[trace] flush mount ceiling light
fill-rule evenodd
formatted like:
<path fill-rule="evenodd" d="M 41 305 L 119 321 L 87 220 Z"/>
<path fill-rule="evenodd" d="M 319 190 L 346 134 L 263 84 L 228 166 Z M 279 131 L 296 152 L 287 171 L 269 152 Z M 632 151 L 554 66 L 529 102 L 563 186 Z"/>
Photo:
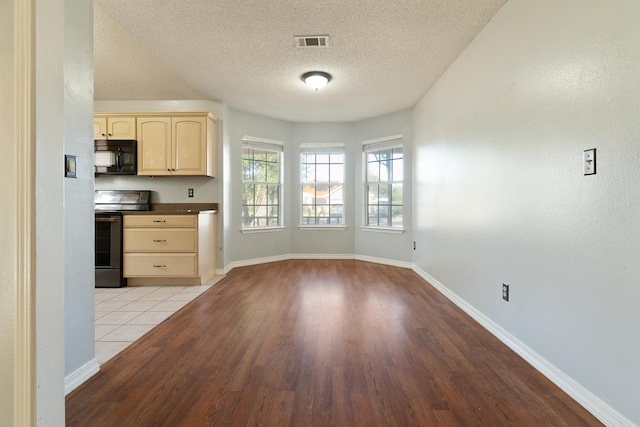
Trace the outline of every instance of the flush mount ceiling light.
<path fill-rule="evenodd" d="M 301 78 L 307 85 L 313 89 L 317 90 L 322 88 L 331 80 L 332 76 L 328 73 L 320 71 L 313 71 L 302 74 Z"/>

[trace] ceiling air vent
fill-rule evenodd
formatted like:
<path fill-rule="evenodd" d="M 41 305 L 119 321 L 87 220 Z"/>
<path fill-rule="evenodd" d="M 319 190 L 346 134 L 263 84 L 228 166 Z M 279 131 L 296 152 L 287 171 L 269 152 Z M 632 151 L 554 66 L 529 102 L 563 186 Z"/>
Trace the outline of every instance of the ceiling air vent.
<path fill-rule="evenodd" d="M 295 36 L 296 46 L 300 48 L 313 47 L 328 47 L 329 43 L 329 36 Z"/>

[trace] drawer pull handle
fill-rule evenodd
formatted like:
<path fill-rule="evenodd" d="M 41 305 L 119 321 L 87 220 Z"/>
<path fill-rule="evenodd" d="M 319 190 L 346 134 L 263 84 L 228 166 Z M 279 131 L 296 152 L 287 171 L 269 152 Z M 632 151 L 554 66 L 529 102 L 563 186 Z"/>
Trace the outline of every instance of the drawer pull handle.
<path fill-rule="evenodd" d="M 153 267 L 156 268 L 164 268 L 167 266 L 165 265 L 158 265 L 154 264 Z"/>
<path fill-rule="evenodd" d="M 154 223 L 166 223 L 166 220 L 153 220 Z"/>
<path fill-rule="evenodd" d="M 158 243 L 164 243 L 167 241 L 164 239 L 154 239 L 153 242 Z"/>

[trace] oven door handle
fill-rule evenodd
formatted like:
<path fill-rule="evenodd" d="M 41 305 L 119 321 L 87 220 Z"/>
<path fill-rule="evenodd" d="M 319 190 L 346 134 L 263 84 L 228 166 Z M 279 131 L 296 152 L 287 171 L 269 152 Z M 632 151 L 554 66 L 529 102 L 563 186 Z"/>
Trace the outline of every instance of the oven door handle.
<path fill-rule="evenodd" d="M 120 219 L 116 218 L 95 218 L 95 222 L 116 222 Z"/>

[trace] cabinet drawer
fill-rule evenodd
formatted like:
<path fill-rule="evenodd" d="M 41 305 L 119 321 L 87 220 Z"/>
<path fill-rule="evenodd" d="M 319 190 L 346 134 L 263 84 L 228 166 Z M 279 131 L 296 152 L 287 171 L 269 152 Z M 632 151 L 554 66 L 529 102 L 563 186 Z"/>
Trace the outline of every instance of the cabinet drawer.
<path fill-rule="evenodd" d="M 132 253 L 124 254 L 124 277 L 175 277 L 196 276 L 197 270 L 197 254 L 169 254 L 165 255 Z"/>
<path fill-rule="evenodd" d="M 194 228 L 172 229 L 157 229 L 131 228 L 124 230 L 124 252 L 197 252 L 198 247 L 197 242 L 197 230 Z"/>
<path fill-rule="evenodd" d="M 123 220 L 124 227 L 172 227 L 197 227 L 197 215 L 124 215 L 124 222 Z"/>

